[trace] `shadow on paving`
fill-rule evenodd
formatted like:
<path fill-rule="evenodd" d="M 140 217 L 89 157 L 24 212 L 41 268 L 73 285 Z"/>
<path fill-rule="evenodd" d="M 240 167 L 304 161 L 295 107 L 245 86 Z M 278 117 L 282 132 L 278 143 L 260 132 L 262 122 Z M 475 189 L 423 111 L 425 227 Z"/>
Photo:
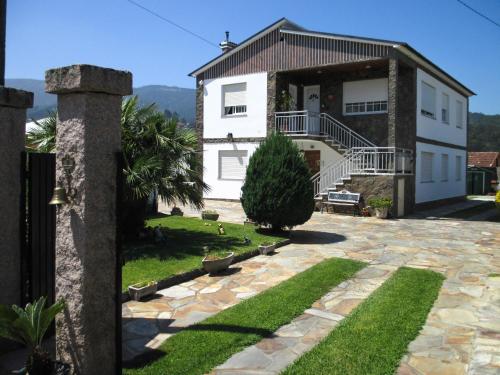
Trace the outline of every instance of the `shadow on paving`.
<path fill-rule="evenodd" d="M 292 243 L 299 244 L 327 244 L 341 242 L 346 240 L 347 238 L 343 235 L 327 232 L 317 231 L 299 230 L 295 230 L 291 232 L 290 240 L 291 238 Z"/>
<path fill-rule="evenodd" d="M 158 334 L 174 334 L 183 331 L 195 331 L 204 332 L 208 331 L 215 332 L 226 332 L 252 334 L 258 335 L 264 337 L 271 337 L 275 334 L 270 330 L 261 328 L 227 324 L 205 324 L 201 323 L 186 327 L 173 327 L 169 326 L 176 320 L 172 319 L 161 319 L 160 323 L 158 324 L 159 328 Z M 130 369 L 143 367 L 148 364 L 157 360 L 166 355 L 164 351 L 157 349 L 146 348 L 146 351 L 130 360 L 124 361 L 122 367 Z M 122 318 L 122 324 L 125 325 L 138 320 L 146 322 L 151 321 L 151 324 L 156 324 L 157 319 L 133 318 Z"/>

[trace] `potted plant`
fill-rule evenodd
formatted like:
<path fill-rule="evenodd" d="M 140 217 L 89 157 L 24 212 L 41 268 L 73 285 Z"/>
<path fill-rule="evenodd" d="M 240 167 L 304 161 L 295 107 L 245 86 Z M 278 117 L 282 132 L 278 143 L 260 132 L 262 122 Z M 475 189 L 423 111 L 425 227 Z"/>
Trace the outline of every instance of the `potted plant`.
<path fill-rule="evenodd" d="M 369 205 L 375 209 L 375 213 L 377 218 L 380 218 L 384 219 L 388 217 L 388 214 L 389 210 L 392 206 L 392 199 L 388 198 L 380 197 L 376 197 L 369 200 Z"/>
<path fill-rule="evenodd" d="M 266 255 L 273 252 L 275 250 L 276 246 L 276 244 L 274 243 L 265 242 L 258 246 L 258 249 L 261 255 Z"/>
<path fill-rule="evenodd" d="M 204 220 L 208 220 L 217 221 L 219 217 L 219 215 L 216 211 L 212 210 L 206 210 L 202 211 L 202 219 Z"/>
<path fill-rule="evenodd" d="M 203 268 L 210 274 L 214 274 L 222 271 L 228 268 L 232 262 L 234 258 L 234 252 L 228 252 L 212 253 L 212 255 L 206 246 L 204 248 L 204 253 L 205 255 L 202 261 Z"/>
<path fill-rule="evenodd" d="M 150 295 L 154 294 L 157 290 L 158 284 L 156 281 L 147 281 L 143 282 L 140 282 L 129 286 L 128 289 L 131 299 L 138 301 L 143 298 Z"/>
<path fill-rule="evenodd" d="M 57 314 L 63 310 L 65 303 L 61 300 L 49 307 L 45 309 L 46 297 L 41 297 L 32 304 L 28 303 L 24 309 L 15 305 L 10 306 L 0 305 L 0 336 L 20 343 L 26 347 L 28 351 L 28 356 L 26 362 L 26 366 L 20 373 L 35 375 L 43 375 L 70 374 L 70 366 L 61 362 L 52 360 L 49 353 L 42 347 L 42 343 L 45 333 Z"/>

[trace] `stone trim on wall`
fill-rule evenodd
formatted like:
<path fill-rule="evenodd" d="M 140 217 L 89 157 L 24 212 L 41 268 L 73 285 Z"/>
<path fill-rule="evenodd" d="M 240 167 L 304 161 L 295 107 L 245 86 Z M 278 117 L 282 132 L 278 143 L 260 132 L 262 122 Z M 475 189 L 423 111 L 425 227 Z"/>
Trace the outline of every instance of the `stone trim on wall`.
<path fill-rule="evenodd" d="M 467 151 L 467 147 L 465 146 L 458 145 L 430 139 L 425 138 L 421 137 L 416 137 L 416 142 L 424 143 L 438 146 L 456 149 Z"/>

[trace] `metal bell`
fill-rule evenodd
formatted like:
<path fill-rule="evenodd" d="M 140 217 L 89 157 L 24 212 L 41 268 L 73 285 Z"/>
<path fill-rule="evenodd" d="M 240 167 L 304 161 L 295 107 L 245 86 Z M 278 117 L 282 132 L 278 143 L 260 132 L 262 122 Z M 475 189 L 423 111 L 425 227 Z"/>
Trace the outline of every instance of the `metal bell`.
<path fill-rule="evenodd" d="M 69 203 L 66 192 L 65 188 L 58 186 L 57 185 L 54 189 L 52 198 L 49 202 L 48 204 L 51 205 L 61 205 Z"/>

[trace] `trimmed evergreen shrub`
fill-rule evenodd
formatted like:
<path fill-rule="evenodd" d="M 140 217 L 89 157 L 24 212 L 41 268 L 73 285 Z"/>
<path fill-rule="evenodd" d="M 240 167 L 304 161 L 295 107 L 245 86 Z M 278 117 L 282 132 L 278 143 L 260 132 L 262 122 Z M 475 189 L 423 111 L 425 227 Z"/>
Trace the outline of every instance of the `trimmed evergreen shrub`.
<path fill-rule="evenodd" d="M 262 225 L 271 225 L 275 231 L 287 227 L 291 227 L 305 223 L 312 215 L 314 208 L 313 189 L 309 167 L 297 147 L 290 138 L 280 134 L 273 134 L 261 143 L 250 159 L 242 192 L 241 203 L 248 218 Z"/>

